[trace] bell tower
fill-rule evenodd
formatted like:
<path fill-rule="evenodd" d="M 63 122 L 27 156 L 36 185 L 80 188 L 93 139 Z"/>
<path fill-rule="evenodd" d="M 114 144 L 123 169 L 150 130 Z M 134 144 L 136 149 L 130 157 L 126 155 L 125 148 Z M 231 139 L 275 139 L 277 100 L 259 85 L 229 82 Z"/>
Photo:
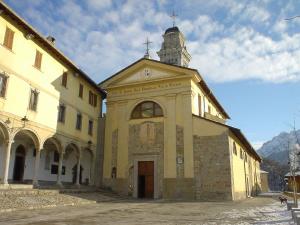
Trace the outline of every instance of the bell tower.
<path fill-rule="evenodd" d="M 160 59 L 160 61 L 166 63 L 180 66 L 187 67 L 191 59 L 191 57 L 186 48 L 185 43 L 185 38 L 183 34 L 182 34 L 177 26 L 173 26 L 173 27 L 167 29 L 164 34 L 163 37 L 164 40 L 161 46 L 161 48 L 157 53 Z"/>

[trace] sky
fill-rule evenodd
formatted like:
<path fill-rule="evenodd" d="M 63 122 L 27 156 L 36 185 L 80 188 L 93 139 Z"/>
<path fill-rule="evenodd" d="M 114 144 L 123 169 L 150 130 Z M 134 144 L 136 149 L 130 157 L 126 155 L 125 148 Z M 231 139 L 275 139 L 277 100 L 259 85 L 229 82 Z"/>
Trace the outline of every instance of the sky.
<path fill-rule="evenodd" d="M 145 50 L 144 43 L 147 37 L 152 41 L 150 48 L 150 54 L 153 59 L 159 59 L 156 53 L 160 48 L 164 31 L 172 25 L 171 15 L 173 11 L 178 15 L 175 22 L 186 38 L 187 48 L 192 57 L 189 67 L 197 69 L 207 82 L 220 102 L 231 117 L 227 124 L 240 128 L 256 149 L 262 144 L 281 132 L 291 130 L 291 124 L 296 120 L 296 128 L 300 129 L 300 17 L 289 20 L 285 19 L 300 15 L 300 2 L 296 0 L 185 0 L 172 1 L 168 0 L 51 0 L 4 0 L 7 4 L 44 36 L 50 35 L 56 37 L 56 46 L 71 59 L 97 83 L 101 81 L 144 56 Z"/>

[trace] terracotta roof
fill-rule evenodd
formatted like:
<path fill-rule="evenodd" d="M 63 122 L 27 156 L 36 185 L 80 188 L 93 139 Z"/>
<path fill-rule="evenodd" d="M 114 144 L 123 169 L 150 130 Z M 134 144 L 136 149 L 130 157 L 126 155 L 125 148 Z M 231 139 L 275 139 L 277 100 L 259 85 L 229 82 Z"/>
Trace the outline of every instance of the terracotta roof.
<path fill-rule="evenodd" d="M 49 41 L 38 32 L 30 25 L 18 15 L 9 7 L 2 1 L 0 0 L 0 9 L 3 10 L 2 14 L 9 16 L 12 20 L 16 21 L 17 24 L 23 27 L 23 29 L 27 31 L 29 35 L 30 34 L 34 34 L 34 41 L 39 42 L 41 47 L 46 49 L 51 52 L 54 56 L 61 60 L 69 66 L 96 89 L 105 99 L 107 93 L 103 91 L 88 75 L 79 68 L 59 50 Z"/>
<path fill-rule="evenodd" d="M 99 85 L 100 85 L 116 76 L 133 66 L 139 63 L 144 60 L 145 61 L 150 61 L 156 63 L 163 64 L 172 67 L 176 67 L 178 68 L 192 71 L 196 73 L 200 79 L 201 80 L 199 84 L 203 89 L 206 94 L 212 101 L 216 106 L 223 114 L 227 119 L 230 119 L 229 115 L 228 115 L 224 109 L 213 94 L 212 92 L 200 74 L 197 69 L 190 68 L 176 65 L 166 63 L 156 60 L 146 58 L 142 58 L 138 60 L 126 67 L 109 77 L 98 84 Z"/>
<path fill-rule="evenodd" d="M 239 140 L 243 143 L 251 155 L 253 156 L 260 162 L 262 161 L 261 157 L 260 157 L 252 146 L 251 144 L 244 135 L 240 129 L 227 125 L 222 123 L 205 118 L 194 114 L 192 115 L 194 116 L 201 119 L 217 124 L 228 128 Z"/>

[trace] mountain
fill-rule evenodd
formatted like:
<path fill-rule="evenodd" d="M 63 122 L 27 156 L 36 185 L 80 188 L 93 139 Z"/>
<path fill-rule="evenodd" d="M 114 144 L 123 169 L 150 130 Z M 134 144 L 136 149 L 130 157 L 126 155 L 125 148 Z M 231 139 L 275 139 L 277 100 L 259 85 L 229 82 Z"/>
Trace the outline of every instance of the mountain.
<path fill-rule="evenodd" d="M 289 160 L 289 152 L 292 148 L 293 150 L 296 142 L 297 144 L 296 137 L 300 139 L 300 129 L 295 132 L 293 131 L 289 133 L 285 132 L 280 133 L 278 136 L 276 136 L 269 141 L 263 144 L 261 148 L 257 150 L 258 154 L 263 158 L 267 158 L 276 161 L 280 164 L 286 164 Z"/>
<path fill-rule="evenodd" d="M 258 154 L 263 158 L 261 165 L 261 169 L 268 172 L 268 181 L 270 190 L 279 191 L 284 190 L 286 186 L 284 178 L 286 173 L 290 171 L 290 165 L 287 163 L 291 160 L 292 164 L 299 168 L 299 156 L 292 153 L 296 151 L 295 148 L 295 144 L 300 142 L 300 129 L 295 132 L 293 131 L 289 133 L 283 132 L 273 138 L 269 141 L 263 144 L 261 148 L 257 150 Z M 298 148 L 297 154 L 299 150 Z"/>

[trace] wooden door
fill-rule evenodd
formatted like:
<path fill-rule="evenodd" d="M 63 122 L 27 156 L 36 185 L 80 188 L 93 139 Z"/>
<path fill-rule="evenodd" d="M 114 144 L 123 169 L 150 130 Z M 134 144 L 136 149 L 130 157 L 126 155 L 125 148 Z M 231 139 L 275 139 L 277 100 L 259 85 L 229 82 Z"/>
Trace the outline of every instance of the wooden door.
<path fill-rule="evenodd" d="M 153 198 L 154 194 L 154 162 L 152 161 L 142 161 L 138 162 L 138 197 L 141 198 Z"/>

